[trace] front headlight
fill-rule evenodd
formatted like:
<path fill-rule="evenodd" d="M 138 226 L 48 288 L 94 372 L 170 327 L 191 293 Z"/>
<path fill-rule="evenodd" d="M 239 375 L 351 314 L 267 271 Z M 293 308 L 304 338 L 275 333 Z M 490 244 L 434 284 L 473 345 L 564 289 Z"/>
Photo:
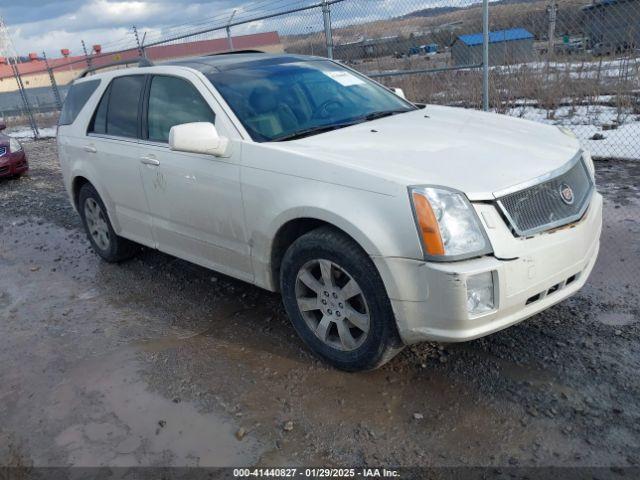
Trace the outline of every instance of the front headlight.
<path fill-rule="evenodd" d="M 463 193 L 441 187 L 417 186 L 409 189 L 414 212 L 425 256 L 432 260 L 456 260 L 478 256 L 491 252 L 491 247 L 485 233 L 473 208 Z"/>
<path fill-rule="evenodd" d="M 10 137 L 10 142 L 9 144 L 10 152 L 14 153 L 17 152 L 21 151 L 23 147 L 22 146 L 20 142 L 16 139 L 12 137 Z"/>

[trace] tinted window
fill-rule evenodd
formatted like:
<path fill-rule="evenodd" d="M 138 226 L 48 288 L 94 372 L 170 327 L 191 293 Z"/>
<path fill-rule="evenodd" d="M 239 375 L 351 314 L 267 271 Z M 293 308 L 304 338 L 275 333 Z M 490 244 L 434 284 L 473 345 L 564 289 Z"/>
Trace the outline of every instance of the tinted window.
<path fill-rule="evenodd" d="M 137 127 L 139 99 L 145 82 L 145 77 L 141 75 L 135 76 L 127 76 L 115 78 L 110 86 L 110 90 L 107 117 L 106 134 L 111 135 L 130 137 L 137 137 L 138 132 Z"/>
<path fill-rule="evenodd" d="M 89 81 L 73 84 L 69 90 L 63 105 L 59 120 L 59 125 L 69 125 L 73 123 L 80 111 L 85 105 L 100 83 L 100 80 L 93 80 Z"/>
<path fill-rule="evenodd" d="M 109 99 L 110 88 L 107 88 L 101 99 L 97 109 L 95 113 L 89 126 L 89 132 L 93 133 L 106 134 L 106 126 L 107 114 Z"/>
<path fill-rule="evenodd" d="M 165 76 L 155 76 L 152 80 L 149 96 L 148 115 L 148 139 L 167 143 L 171 126 L 193 122 L 215 122 L 215 116 L 206 102 L 191 83 L 183 79 Z"/>

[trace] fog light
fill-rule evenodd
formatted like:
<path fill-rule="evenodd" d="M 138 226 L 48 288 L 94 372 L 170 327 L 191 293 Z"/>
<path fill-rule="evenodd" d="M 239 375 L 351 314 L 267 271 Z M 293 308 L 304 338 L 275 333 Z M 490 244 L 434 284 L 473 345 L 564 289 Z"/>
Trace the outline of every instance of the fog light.
<path fill-rule="evenodd" d="M 469 314 L 474 316 L 491 311 L 495 308 L 494 295 L 493 274 L 491 271 L 478 274 L 467 277 L 467 309 Z"/>

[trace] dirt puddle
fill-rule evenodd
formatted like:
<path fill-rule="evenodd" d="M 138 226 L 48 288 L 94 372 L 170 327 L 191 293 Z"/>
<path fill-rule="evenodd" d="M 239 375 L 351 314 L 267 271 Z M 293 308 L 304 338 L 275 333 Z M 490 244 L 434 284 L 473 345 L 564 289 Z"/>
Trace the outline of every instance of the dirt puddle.
<path fill-rule="evenodd" d="M 128 348 L 83 364 L 72 372 L 53 394 L 50 415 L 68 418 L 87 399 L 93 399 L 93 405 L 79 421 L 70 425 L 55 438 L 55 444 L 67 451 L 69 463 L 79 466 L 107 465 L 113 466 L 161 465 L 206 466 L 247 465 L 255 462 L 261 449 L 255 438 L 246 438 L 239 442 L 235 435 L 238 427 L 224 415 L 200 412 L 194 405 L 178 399 L 170 400 L 148 390 L 145 382 L 139 378 L 135 349 Z"/>
<path fill-rule="evenodd" d="M 87 247 L 77 232 L 19 221 L 4 227 L 0 241 L 0 335 L 13 340 L 2 347 L 0 372 L 3 382 L 0 435 L 26 445 L 30 465 L 119 466 L 210 466 L 251 465 L 259 458 L 263 448 L 258 439 L 249 436 L 238 441 L 236 419 L 227 412 L 201 408 L 196 402 L 165 397 L 147 385 L 140 357 L 150 352 L 168 349 L 193 336 L 193 331 L 168 327 L 162 320 L 140 312 L 135 305 L 126 307 L 110 301 L 111 295 L 96 280 L 104 269 L 114 268 L 87 254 Z M 21 438 L 25 432 L 40 431 L 37 437 Z M 30 246 L 19 240 L 31 239 Z M 0 458 L 6 454 L 0 445 Z"/>

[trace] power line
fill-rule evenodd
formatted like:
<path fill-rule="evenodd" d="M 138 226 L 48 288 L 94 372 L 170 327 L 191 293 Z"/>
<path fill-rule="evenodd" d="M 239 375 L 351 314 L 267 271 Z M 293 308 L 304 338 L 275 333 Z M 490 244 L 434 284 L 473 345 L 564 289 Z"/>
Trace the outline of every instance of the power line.
<path fill-rule="evenodd" d="M 149 29 L 143 29 L 147 34 L 146 44 L 157 44 L 174 41 L 175 36 L 185 40 L 191 36 L 198 36 L 224 29 L 231 14 L 231 10 L 222 13 L 193 22 L 185 22 L 166 27 L 156 33 Z M 238 11 L 235 17 L 234 24 L 249 23 L 256 17 L 268 16 L 280 12 L 284 14 L 288 11 L 312 2 L 314 0 L 259 0 L 250 4 L 243 10 Z M 137 48 L 137 44 L 128 33 L 125 37 L 102 44 L 103 50 L 116 50 L 116 53 Z M 210 28 L 197 28 L 209 25 Z"/>
<path fill-rule="evenodd" d="M 21 99 L 29 120 L 29 122 L 35 138 L 39 138 L 39 130 L 32 111 L 23 81 L 22 80 L 18 64 L 17 53 L 3 18 L 0 16 L 0 56 L 4 56 L 11 70 L 16 81 Z"/>
<path fill-rule="evenodd" d="M 187 38 L 212 32 L 224 28 L 225 26 L 232 27 L 237 26 L 255 21 L 260 21 L 270 19 L 283 14 L 291 14 L 318 8 L 324 5 L 327 6 L 343 2 L 344 0 L 322 0 L 322 3 L 312 4 L 274 13 L 264 14 L 249 20 L 238 20 L 228 25 L 223 25 L 197 31 L 190 32 L 182 35 L 151 43 L 147 46 L 152 46 L 174 41 L 183 40 Z"/>
<path fill-rule="evenodd" d="M 245 8 L 235 8 L 238 12 L 238 18 L 254 13 L 263 12 L 265 6 L 272 6 L 278 4 L 283 5 L 290 3 L 292 7 L 296 3 L 301 3 L 305 0 L 294 0 L 293 2 L 290 0 L 276 0 L 275 2 L 272 0 L 261 0 L 250 4 Z M 227 20 L 229 17 L 231 12 L 226 12 L 211 17 L 207 17 L 197 22 L 187 22 L 169 27 L 171 29 L 183 26 L 191 27 L 195 27 L 199 25 L 204 25 L 215 20 Z M 232 11 L 232 8 L 228 9 Z M 269 9 L 273 11 L 273 8 Z"/>
<path fill-rule="evenodd" d="M 180 36 L 188 36 L 192 31 L 195 36 L 202 30 L 196 27 L 210 24 L 209 31 L 214 31 L 225 27 L 232 12 L 225 12 L 225 13 L 210 17 L 197 22 L 180 24 L 169 27 L 162 33 L 150 36 L 150 42 L 157 42 L 161 39 L 166 39 L 166 41 L 171 41 L 171 37 Z M 250 5 L 251 8 L 237 12 L 234 23 L 250 23 L 257 12 L 261 15 L 269 15 L 276 12 L 286 13 L 287 7 L 292 8 L 297 4 L 303 4 L 306 0 L 274 0 L 263 0 Z M 177 28 L 187 24 L 188 28 Z M 261 8 L 268 4 L 270 8 Z"/>
<path fill-rule="evenodd" d="M 235 27 L 256 21 L 272 19 L 280 15 L 298 13 L 321 7 L 323 0 L 260 0 L 247 9 L 236 16 L 233 22 L 229 27 Z M 230 12 L 226 12 L 210 18 L 218 21 L 207 28 L 199 29 L 193 27 L 213 22 L 200 21 L 190 25 L 190 28 L 178 29 L 169 26 L 169 30 L 155 35 L 146 32 L 148 38 L 145 43 L 145 47 L 156 46 L 173 42 L 185 41 L 191 37 L 197 37 L 219 31 L 223 31 L 227 25 Z M 138 48 L 130 36 L 121 39 L 103 44 L 103 53 L 99 55 L 93 55 L 92 59 L 122 53 Z M 328 4 L 339 3 L 346 0 L 328 0 Z M 271 8 L 259 10 L 264 4 L 269 4 Z M 106 47 L 110 48 L 111 52 L 105 52 Z M 261 15 L 249 16 L 259 12 Z M 115 50 L 111 49 L 122 46 Z"/>

